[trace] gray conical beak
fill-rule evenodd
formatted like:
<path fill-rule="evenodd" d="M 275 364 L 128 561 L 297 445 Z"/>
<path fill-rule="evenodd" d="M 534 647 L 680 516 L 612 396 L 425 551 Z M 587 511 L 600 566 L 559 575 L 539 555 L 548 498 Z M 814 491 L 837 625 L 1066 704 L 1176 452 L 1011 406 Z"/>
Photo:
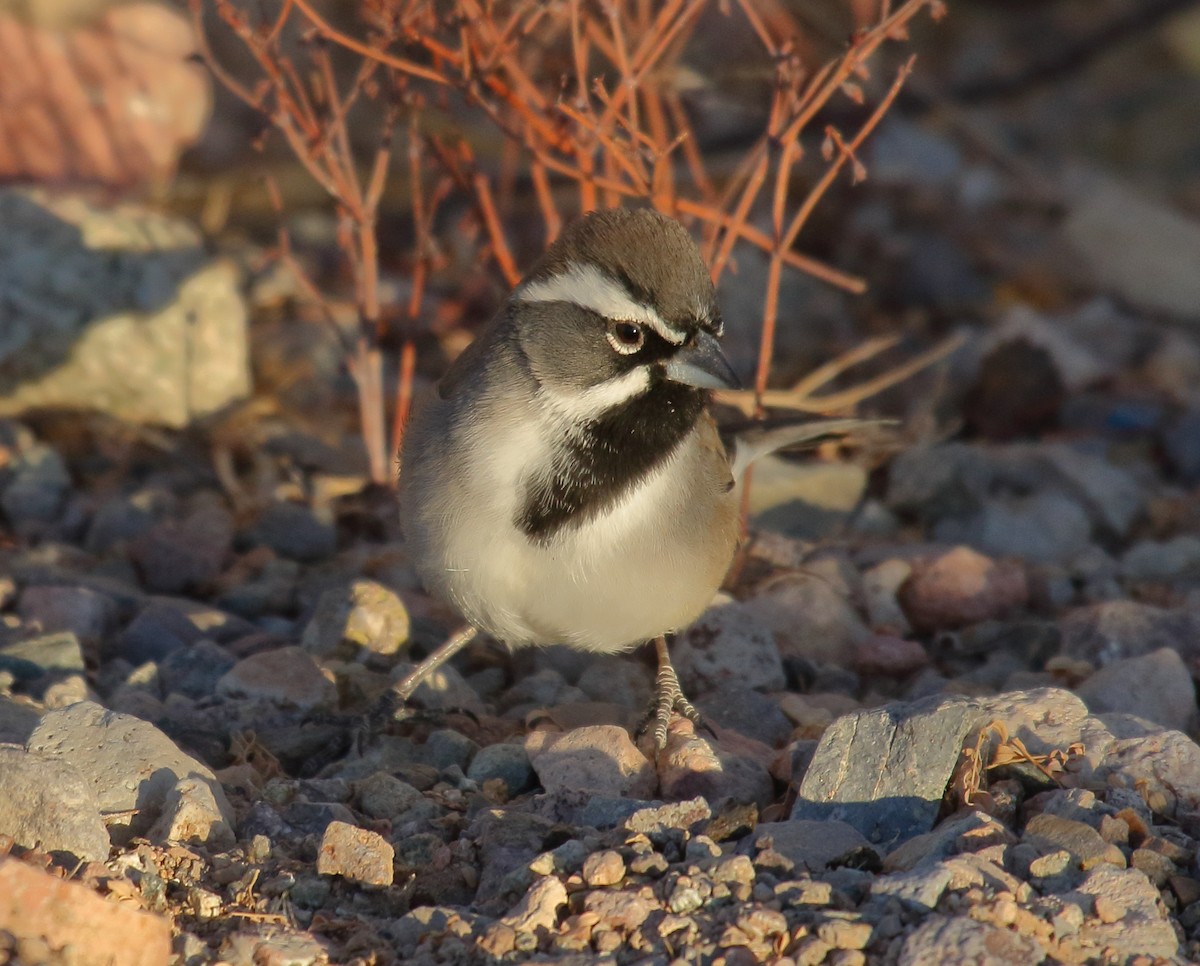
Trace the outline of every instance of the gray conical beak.
<path fill-rule="evenodd" d="M 740 389 L 740 381 L 723 353 L 715 337 L 701 330 L 691 342 L 679 348 L 664 367 L 668 380 L 701 389 Z"/>

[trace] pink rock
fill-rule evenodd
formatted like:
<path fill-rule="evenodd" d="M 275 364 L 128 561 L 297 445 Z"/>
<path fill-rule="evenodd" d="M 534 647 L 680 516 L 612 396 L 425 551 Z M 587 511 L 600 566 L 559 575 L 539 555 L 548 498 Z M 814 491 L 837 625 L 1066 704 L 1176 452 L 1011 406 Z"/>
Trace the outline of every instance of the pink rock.
<path fill-rule="evenodd" d="M 905 676 L 929 664 L 929 657 L 923 646 L 917 642 L 886 634 L 876 634 L 855 646 L 854 668 L 862 674 L 873 675 Z"/>
<path fill-rule="evenodd" d="M 335 820 L 328 825 L 323 835 L 317 858 L 317 872 L 324 875 L 335 875 L 368 885 L 387 886 L 392 884 L 394 876 L 394 847 L 377 833 Z"/>
<path fill-rule="evenodd" d="M 39 942 L 54 950 L 73 949 L 71 961 L 82 964 L 108 963 L 117 966 L 163 966 L 171 960 L 171 924 L 168 919 L 139 910 L 130 902 L 108 901 L 83 884 L 62 879 L 12 858 L 2 858 L 0 862 L 0 929 L 11 934 L 19 944 Z"/>
<path fill-rule="evenodd" d="M 755 802 L 763 809 L 772 800 L 774 793 L 773 781 L 763 761 L 710 742 L 696 735 L 691 722 L 676 720 L 669 731 L 667 746 L 658 758 L 658 772 L 662 798 L 671 802 L 700 796 L 712 803 L 731 798 L 739 802 Z M 738 751 L 749 750 L 738 744 Z"/>
<path fill-rule="evenodd" d="M 911 575 L 899 589 L 899 600 L 910 622 L 919 632 L 958 627 L 990 619 L 1003 618 L 1022 608 L 1027 602 L 1029 593 L 1025 570 L 1020 564 L 1008 561 L 994 561 L 968 547 L 960 546 L 945 552 L 916 561 Z"/>
<path fill-rule="evenodd" d="M 586 791 L 597 795 L 648 798 L 654 794 L 656 783 L 655 769 L 636 747 L 625 729 L 611 725 L 597 725 L 560 733 L 535 731 L 526 736 L 525 747 L 533 768 L 547 793 Z"/>
<path fill-rule="evenodd" d="M 5 180 L 74 180 L 124 186 L 171 175 L 180 152 L 198 139 L 211 108 L 210 81 L 204 66 L 191 60 L 197 45 L 188 18 L 164 4 L 140 2 L 120 5 L 101 5 L 89 22 L 72 23 L 40 8 L 62 7 L 55 4 L 30 5 L 29 19 L 6 14 L 0 18 L 0 120 L 7 135 L 0 146 L 0 176 Z"/>

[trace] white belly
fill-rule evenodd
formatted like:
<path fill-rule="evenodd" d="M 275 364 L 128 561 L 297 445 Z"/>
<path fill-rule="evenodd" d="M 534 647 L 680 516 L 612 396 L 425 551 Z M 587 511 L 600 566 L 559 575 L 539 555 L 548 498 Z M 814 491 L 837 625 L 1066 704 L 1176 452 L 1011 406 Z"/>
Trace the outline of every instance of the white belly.
<path fill-rule="evenodd" d="M 515 526 L 520 477 L 543 455 L 544 445 L 532 427 L 510 424 L 503 448 L 490 447 L 493 457 L 460 474 L 450 492 L 411 494 L 424 509 L 417 513 L 415 550 L 422 575 L 430 589 L 447 597 L 467 620 L 509 645 L 564 643 L 599 652 L 621 651 L 689 623 L 707 606 L 725 574 L 734 550 L 733 515 L 719 502 L 733 498 L 709 485 L 713 473 L 693 435 L 647 478 L 602 515 L 578 527 L 565 527 L 546 543 L 533 542 Z M 693 481 L 710 499 L 696 499 L 687 482 Z M 468 446 L 459 452 L 486 450 Z"/>

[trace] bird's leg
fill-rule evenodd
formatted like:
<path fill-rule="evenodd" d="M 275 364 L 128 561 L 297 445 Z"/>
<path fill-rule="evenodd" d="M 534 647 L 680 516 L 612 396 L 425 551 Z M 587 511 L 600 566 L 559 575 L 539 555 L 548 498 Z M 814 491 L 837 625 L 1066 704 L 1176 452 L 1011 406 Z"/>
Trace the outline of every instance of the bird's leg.
<path fill-rule="evenodd" d="M 666 746 L 668 727 L 672 714 L 677 712 L 697 725 L 702 725 L 700 714 L 684 695 L 671 661 L 665 635 L 654 640 L 658 664 L 655 686 L 655 696 L 645 719 L 638 733 L 642 733 L 654 722 L 653 736 L 658 750 Z"/>
<path fill-rule="evenodd" d="M 398 701 L 403 702 L 407 701 L 426 677 L 451 658 L 474 640 L 478 633 L 474 626 L 469 625 L 453 633 L 446 641 L 431 653 L 399 682 L 390 689 Z"/>
<path fill-rule="evenodd" d="M 382 726 L 394 718 L 424 680 L 437 669 L 474 640 L 478 633 L 475 627 L 468 625 L 454 633 L 398 682 L 384 692 L 376 706 L 368 713 L 368 729 L 372 731 L 382 730 Z"/>

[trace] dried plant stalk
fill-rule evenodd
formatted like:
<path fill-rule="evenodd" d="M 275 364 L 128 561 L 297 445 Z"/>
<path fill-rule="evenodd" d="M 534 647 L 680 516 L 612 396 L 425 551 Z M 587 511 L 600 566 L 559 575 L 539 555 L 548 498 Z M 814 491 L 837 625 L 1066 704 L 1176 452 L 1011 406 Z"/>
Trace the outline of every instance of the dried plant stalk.
<path fill-rule="evenodd" d="M 907 0 L 897 6 L 854 4 L 857 31 L 839 57 L 815 70 L 800 56 L 804 32 L 781 4 L 764 0 L 715 1 L 573 0 L 551 4 L 530 0 L 502 4 L 473 0 L 362 0 L 363 36 L 353 36 L 330 23 L 310 0 L 286 0 L 273 21 L 253 25 L 236 0 L 189 0 L 199 27 L 206 2 L 242 40 L 260 72 L 253 84 L 234 78 L 204 49 L 218 79 L 245 101 L 263 111 L 309 173 L 331 195 L 340 215 L 343 249 L 354 274 L 359 325 L 348 355 L 364 412 L 362 422 L 374 479 L 391 478 L 385 445 L 382 346 L 388 322 L 380 304 L 375 226 L 397 125 L 408 144 L 418 256 L 413 258 L 415 292 L 425 292 L 428 269 L 419 255 L 431 232 L 430 199 L 421 196 L 421 171 L 437 168 L 473 206 L 488 257 L 509 286 L 520 278 L 523 263 L 508 234 L 511 197 L 497 204 L 496 173 L 502 168 L 504 186 L 525 185 L 550 242 L 568 218 L 599 207 L 641 202 L 692 224 L 701 235 L 715 281 L 734 266 L 737 246 L 756 248 L 769 260 L 751 412 L 769 407 L 852 406 L 864 393 L 813 398 L 796 389 L 782 397 L 767 390 L 780 314 L 779 295 L 784 269 L 800 269 L 848 291 L 862 292 L 863 281 L 796 250 L 797 239 L 819 201 L 845 170 L 856 182 L 867 175 L 857 152 L 893 102 L 911 69 L 911 58 L 899 68 L 887 89 L 850 132 L 827 126 L 822 132 L 824 172 L 798 190 L 809 157 L 806 136 L 814 119 L 836 97 L 862 104 L 869 62 L 883 44 L 904 40 L 907 26 L 924 9 L 936 18 L 944 11 L 940 0 Z M 763 127 L 731 171 L 718 177 L 694 130 L 685 99 L 689 51 L 704 13 L 742 20 L 760 48 L 766 98 Z M 387 103 L 374 158 L 356 159 L 348 120 L 365 100 Z M 397 447 L 411 396 L 412 344 L 404 341 L 390 449 Z M 340 89 L 329 51 L 334 45 L 360 59 L 354 80 Z M 504 142 L 499 162 L 478 160 L 493 134 Z M 417 294 L 405 313 L 405 325 L 419 323 L 422 295 Z M 280 234 L 280 253 L 295 266 L 285 234 Z M 889 383 L 886 377 L 871 382 L 873 392 Z M 298 46 L 290 40 L 299 34 L 313 39 Z M 876 22 L 862 24 L 875 8 Z"/>

